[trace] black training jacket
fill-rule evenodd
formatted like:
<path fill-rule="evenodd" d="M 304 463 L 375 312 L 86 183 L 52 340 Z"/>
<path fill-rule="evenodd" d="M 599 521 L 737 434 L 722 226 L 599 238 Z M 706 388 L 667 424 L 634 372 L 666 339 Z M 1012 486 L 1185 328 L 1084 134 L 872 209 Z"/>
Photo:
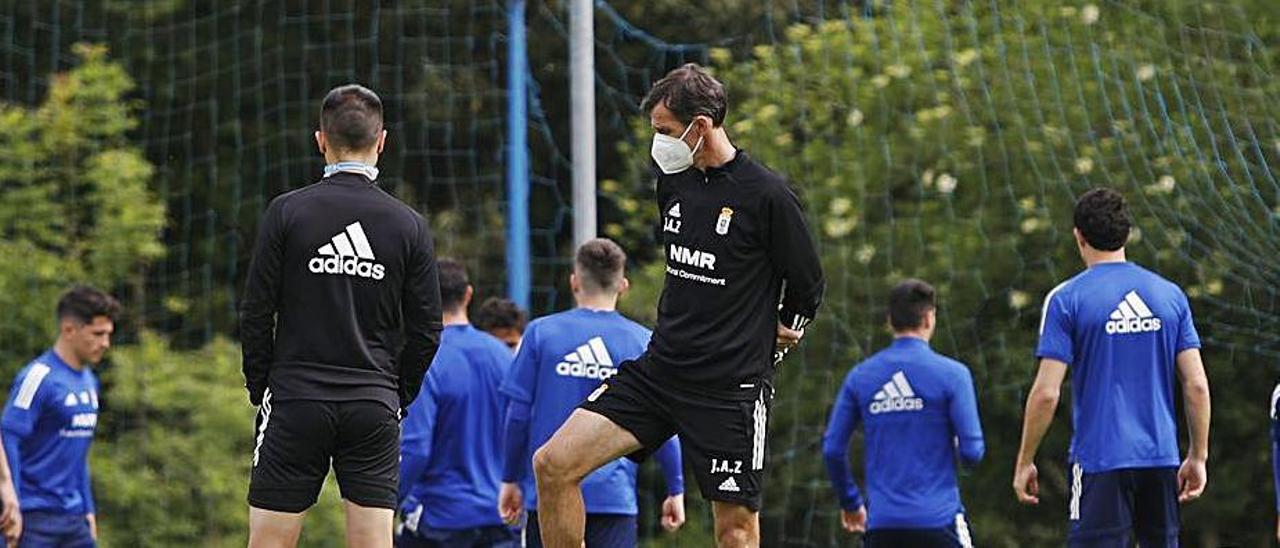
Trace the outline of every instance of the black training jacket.
<path fill-rule="evenodd" d="M 268 206 L 258 232 L 240 309 L 240 330 L 245 378 L 251 401 L 257 406 L 269 387 L 273 400 L 300 399 L 330 401 L 375 400 L 403 410 L 417 395 L 425 372 L 437 350 L 442 324 L 437 268 L 430 234 L 423 217 L 362 175 L 341 171 L 314 184 L 276 197 Z"/>
<path fill-rule="evenodd" d="M 676 381 L 711 387 L 730 386 L 771 376 L 777 323 L 801 330 L 813 319 L 822 298 L 825 280 L 800 201 L 784 179 L 739 150 L 733 160 L 721 167 L 706 170 L 690 169 L 674 175 L 658 175 L 657 193 L 666 266 L 665 283 L 659 304 L 657 323 L 647 356 L 661 375 Z"/>

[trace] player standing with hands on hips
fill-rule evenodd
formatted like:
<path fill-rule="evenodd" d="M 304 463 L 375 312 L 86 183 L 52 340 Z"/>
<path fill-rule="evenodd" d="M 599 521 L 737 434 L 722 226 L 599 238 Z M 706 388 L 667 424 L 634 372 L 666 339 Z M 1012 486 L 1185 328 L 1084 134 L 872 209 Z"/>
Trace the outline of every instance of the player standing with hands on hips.
<path fill-rule="evenodd" d="M 356 84 L 333 88 L 323 102 L 316 142 L 327 163 L 322 181 L 279 196 L 271 202 L 260 225 L 241 305 L 242 364 L 251 403 L 259 406 L 250 485 L 250 547 L 295 546 L 301 531 L 303 513 L 316 501 L 331 462 L 346 506 L 348 546 L 389 547 L 392 543 L 393 512 L 397 501 L 400 417 L 419 392 L 424 375 L 438 348 L 442 323 L 438 274 L 431 238 L 424 217 L 378 187 L 376 163 L 386 141 L 381 100 L 373 92 Z"/>
<path fill-rule="evenodd" d="M 1126 546 L 1132 533 L 1142 547 L 1178 547 L 1179 504 L 1199 498 L 1206 486 L 1211 397 L 1199 350 L 1200 342 L 1186 295 L 1179 287 L 1156 274 L 1126 260 L 1125 247 L 1132 226 L 1124 196 L 1106 187 L 1085 192 L 1075 204 L 1073 235 L 1087 269 L 1051 290 L 1044 301 L 1037 352 L 1039 371 L 1027 399 L 1021 445 L 1012 482 L 1018 499 L 1025 504 L 1038 504 L 1038 473 L 1033 460 L 1056 410 L 1061 385 L 1069 368 L 1072 372 L 1072 411 L 1074 426 L 1070 452 L 1069 546 Z M 1180 462 L 1175 411 L 1175 381 L 1181 384 L 1190 442 L 1185 459 Z"/>
<path fill-rule="evenodd" d="M 542 543 L 549 548 L 579 548 L 583 543 L 585 517 L 580 482 L 595 469 L 623 455 L 641 461 L 676 433 L 704 498 L 713 501 L 716 544 L 723 547 L 759 547 L 759 517 L 764 479 L 766 426 L 773 395 L 772 378 L 780 354 L 796 345 L 817 311 L 824 288 L 822 269 L 799 200 L 783 176 L 773 173 L 731 143 L 724 127 L 728 106 L 723 85 L 696 64 L 676 68 L 655 84 L 641 105 L 656 132 L 651 154 L 658 170 L 657 193 L 667 274 L 659 305 L 656 327 L 646 352 L 601 385 L 534 456 Z"/>

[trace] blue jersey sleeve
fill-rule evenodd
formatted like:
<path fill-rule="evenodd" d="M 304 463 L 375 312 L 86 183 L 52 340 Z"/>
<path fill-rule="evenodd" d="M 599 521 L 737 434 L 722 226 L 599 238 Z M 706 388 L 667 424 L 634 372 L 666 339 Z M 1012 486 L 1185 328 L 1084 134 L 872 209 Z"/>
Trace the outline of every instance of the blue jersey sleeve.
<path fill-rule="evenodd" d="M 1069 365 L 1073 362 L 1074 356 L 1072 333 L 1072 319 L 1071 312 L 1066 304 L 1066 297 L 1063 293 L 1064 283 L 1053 290 L 1047 295 L 1043 306 L 1036 357 L 1043 359 L 1047 358 L 1057 360 Z"/>
<path fill-rule="evenodd" d="M 46 382 L 46 376 L 52 371 L 49 366 L 37 362 L 24 369 L 16 378 L 0 421 L 0 426 L 7 434 L 11 434 L 20 439 L 30 435 L 46 406 L 46 402 L 52 397 L 57 396 L 52 382 Z"/>
<path fill-rule="evenodd" d="M 1179 327 L 1176 352 L 1180 353 L 1185 350 L 1201 347 L 1201 342 L 1197 331 L 1194 324 L 1193 317 L 1189 301 L 1184 293 L 1180 294 L 1182 307 L 1179 322 Z"/>
<path fill-rule="evenodd" d="M 977 464 L 985 454 L 984 438 L 980 421 L 974 384 L 970 371 L 961 365 L 961 370 L 956 377 L 949 404 L 949 416 L 956 438 L 957 453 L 961 462 L 969 467 Z"/>
<path fill-rule="evenodd" d="M 410 405 L 402 427 L 399 490 L 398 498 L 402 501 L 408 496 L 413 485 L 420 480 L 430 462 L 437 409 L 438 382 L 436 373 L 440 369 L 432 367 L 426 374 L 423 386 L 414 402 Z"/>
<path fill-rule="evenodd" d="M 511 398 L 507 405 L 506 415 L 504 423 L 504 452 L 502 481 L 506 483 L 517 483 L 526 478 L 529 462 L 527 449 L 529 442 L 530 403 Z"/>
<path fill-rule="evenodd" d="M 823 455 L 831 485 L 839 498 L 841 507 L 846 510 L 856 510 L 864 505 L 862 498 L 854 480 L 848 457 L 848 447 L 853 433 L 860 421 L 860 408 L 849 375 L 839 393 L 831 413 L 823 440 Z"/>
<path fill-rule="evenodd" d="M 655 458 L 662 469 L 667 487 L 667 495 L 671 496 L 684 493 L 683 465 L 681 455 L 681 448 L 678 437 L 673 436 L 656 451 Z"/>
<path fill-rule="evenodd" d="M 519 349 L 505 379 L 500 388 L 501 393 L 513 400 L 529 403 L 534 401 L 538 371 L 539 350 L 538 322 L 534 322 L 528 325 L 519 345 Z"/>

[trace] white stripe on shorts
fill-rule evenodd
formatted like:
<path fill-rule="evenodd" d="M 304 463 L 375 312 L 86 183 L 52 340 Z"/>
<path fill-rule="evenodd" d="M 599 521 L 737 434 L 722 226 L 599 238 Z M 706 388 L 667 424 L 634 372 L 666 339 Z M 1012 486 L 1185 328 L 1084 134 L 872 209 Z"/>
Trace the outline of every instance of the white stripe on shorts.
<path fill-rule="evenodd" d="M 1082 494 L 1082 467 L 1077 463 L 1073 463 L 1072 468 L 1072 478 L 1071 497 L 1069 507 L 1069 519 L 1074 521 L 1080 519 L 1080 502 Z"/>
<path fill-rule="evenodd" d="M 271 394 L 269 388 L 264 392 L 264 397 L 259 411 L 262 416 L 262 420 L 259 426 L 254 449 L 252 465 L 256 467 L 259 461 L 260 449 L 263 443 L 271 411 Z"/>
<path fill-rule="evenodd" d="M 766 433 L 767 429 L 767 408 L 764 402 L 764 388 L 762 388 L 759 398 L 755 401 L 753 416 L 754 421 L 753 428 L 752 470 L 762 470 L 764 466 Z"/>
<path fill-rule="evenodd" d="M 962 548 L 973 548 L 971 533 L 964 514 L 962 513 L 958 513 L 955 518 L 955 523 L 956 531 L 959 543 Z"/>

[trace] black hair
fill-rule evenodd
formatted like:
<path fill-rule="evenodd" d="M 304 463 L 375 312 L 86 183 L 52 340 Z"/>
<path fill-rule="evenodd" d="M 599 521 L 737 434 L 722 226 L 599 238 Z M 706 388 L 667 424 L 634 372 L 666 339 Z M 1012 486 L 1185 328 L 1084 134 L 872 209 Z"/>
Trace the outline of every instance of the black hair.
<path fill-rule="evenodd" d="M 447 258 L 442 258 L 437 261 L 438 276 L 442 308 L 446 311 L 452 311 L 463 305 L 469 281 L 465 267 L 457 261 Z"/>
<path fill-rule="evenodd" d="M 678 120 L 687 125 L 698 115 L 708 116 L 716 127 L 721 126 L 725 119 L 727 110 L 727 98 L 723 85 L 702 67 L 694 63 L 689 63 L 671 71 L 661 79 L 654 83 L 652 87 L 641 103 L 640 110 L 648 115 L 657 105 L 664 104 L 673 113 Z"/>
<path fill-rule="evenodd" d="M 87 285 L 77 285 L 63 293 L 56 306 L 56 320 L 72 319 L 82 325 L 92 323 L 96 317 L 105 317 L 114 321 L 121 311 L 121 307 L 118 301 L 112 296 Z"/>
<path fill-rule="evenodd" d="M 578 249 L 575 261 L 580 282 L 590 290 L 609 291 L 617 291 L 622 280 L 626 261 L 626 254 L 618 244 L 606 238 L 595 238 L 581 245 Z"/>
<path fill-rule="evenodd" d="M 894 286 L 889 295 L 888 315 L 891 326 L 894 331 L 903 331 L 922 327 L 925 316 L 931 310 L 936 310 L 936 290 L 928 283 L 918 279 L 907 279 Z"/>
<path fill-rule="evenodd" d="M 1125 198 L 1119 192 L 1109 188 L 1099 187 L 1088 191 L 1078 199 L 1074 212 L 1074 226 L 1079 229 L 1086 242 L 1093 248 L 1103 251 L 1115 251 L 1124 246 L 1130 233 L 1131 223 Z"/>
<path fill-rule="evenodd" d="M 490 297 L 481 304 L 474 316 L 473 324 L 478 328 L 485 331 L 490 331 L 494 329 L 509 328 L 522 332 L 527 324 L 527 314 L 515 303 L 509 299 L 496 297 Z"/>
<path fill-rule="evenodd" d="M 353 151 L 367 150 L 375 144 L 383 127 L 383 107 L 380 99 L 372 90 L 356 84 L 349 84 L 334 88 L 326 96 L 322 104 L 320 116 L 320 129 L 326 136 L 330 145 L 340 150 Z"/>

